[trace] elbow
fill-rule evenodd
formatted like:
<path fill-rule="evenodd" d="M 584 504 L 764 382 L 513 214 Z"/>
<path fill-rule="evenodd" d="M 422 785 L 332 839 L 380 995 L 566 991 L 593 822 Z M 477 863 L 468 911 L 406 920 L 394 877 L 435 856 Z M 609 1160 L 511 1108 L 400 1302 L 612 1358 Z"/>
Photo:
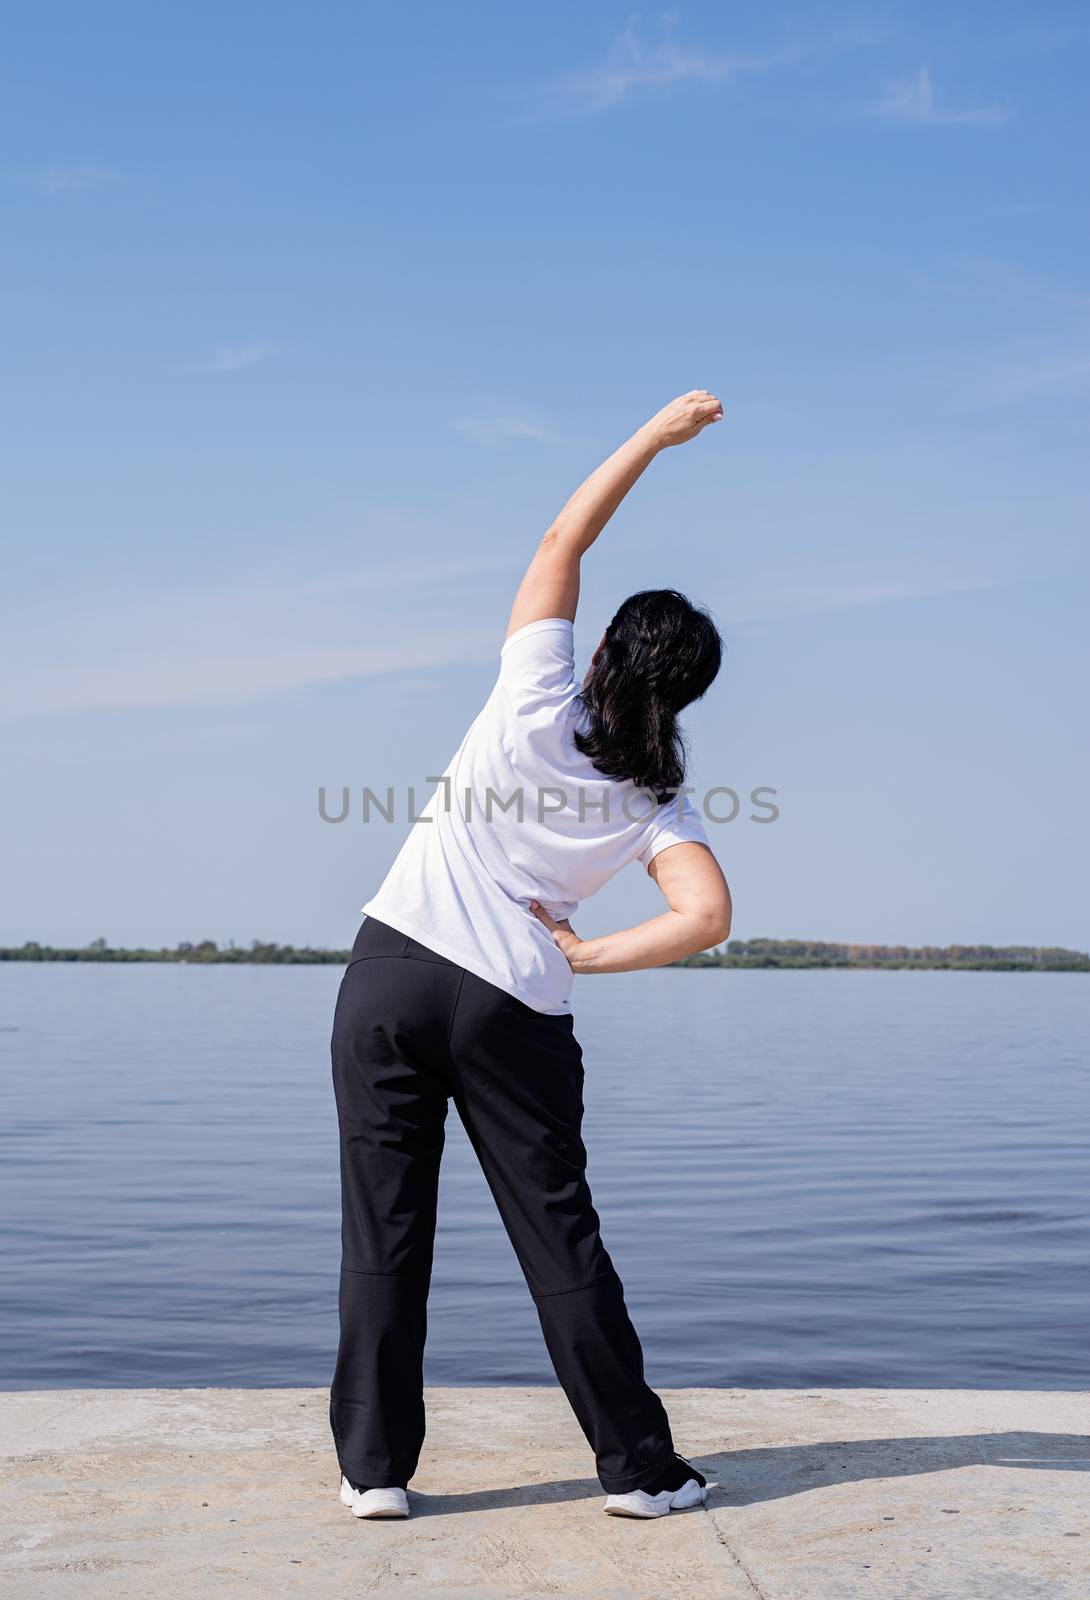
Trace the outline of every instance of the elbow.
<path fill-rule="evenodd" d="M 702 910 L 699 920 L 699 934 L 701 941 L 697 950 L 704 950 L 728 940 L 731 931 L 732 921 L 732 904 L 728 893 L 722 899 Z"/>

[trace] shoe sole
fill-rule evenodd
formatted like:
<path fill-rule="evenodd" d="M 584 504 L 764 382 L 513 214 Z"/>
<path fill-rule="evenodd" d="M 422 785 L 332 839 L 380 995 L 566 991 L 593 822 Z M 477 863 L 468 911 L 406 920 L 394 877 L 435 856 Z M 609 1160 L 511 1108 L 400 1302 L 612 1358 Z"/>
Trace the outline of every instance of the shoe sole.
<path fill-rule="evenodd" d="M 342 1480 L 342 1484 L 339 1497 L 341 1505 L 353 1511 L 358 1520 L 403 1520 L 408 1518 L 410 1514 L 410 1509 L 381 1508 L 369 1511 L 356 1512 L 354 1508 L 355 1495 L 349 1486 Z"/>
<path fill-rule="evenodd" d="M 707 1487 L 699 1485 L 691 1478 L 686 1484 L 669 1496 L 666 1504 L 657 1509 L 654 1502 L 661 1497 L 646 1496 L 648 1504 L 646 1509 L 620 1504 L 610 1504 L 608 1498 L 604 1509 L 606 1514 L 637 1520 L 653 1520 L 669 1514 L 673 1510 L 689 1509 L 704 1504 L 707 1496 Z"/>

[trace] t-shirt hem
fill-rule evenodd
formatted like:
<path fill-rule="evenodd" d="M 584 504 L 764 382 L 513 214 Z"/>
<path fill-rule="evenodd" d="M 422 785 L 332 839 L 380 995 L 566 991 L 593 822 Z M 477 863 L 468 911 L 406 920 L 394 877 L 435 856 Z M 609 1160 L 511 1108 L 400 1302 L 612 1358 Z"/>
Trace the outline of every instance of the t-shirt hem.
<path fill-rule="evenodd" d="M 568 1015 L 572 1008 L 569 1000 L 559 1007 L 547 1007 L 525 990 L 505 979 L 482 962 L 476 961 L 444 940 L 437 938 L 431 929 L 424 929 L 398 911 L 389 911 L 377 896 L 363 905 L 361 914 L 370 915 L 456 964 L 538 1012 L 547 1015 Z"/>

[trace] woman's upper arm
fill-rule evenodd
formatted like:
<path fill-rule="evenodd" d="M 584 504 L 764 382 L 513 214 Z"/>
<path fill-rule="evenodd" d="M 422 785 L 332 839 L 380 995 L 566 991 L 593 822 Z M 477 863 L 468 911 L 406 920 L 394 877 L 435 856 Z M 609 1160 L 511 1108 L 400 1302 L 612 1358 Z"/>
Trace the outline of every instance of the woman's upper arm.
<path fill-rule="evenodd" d="M 551 532 L 545 535 L 533 557 L 515 596 L 506 631 L 506 638 L 534 621 L 557 617 L 574 621 L 578 604 L 580 571 L 578 554 L 569 541 L 561 540 Z"/>
<path fill-rule="evenodd" d="M 719 863 L 707 844 L 686 841 L 669 845 L 654 855 L 647 868 L 671 910 L 699 920 L 711 934 L 708 944 L 719 943 L 729 936 L 732 917 L 732 905 L 729 887 Z"/>

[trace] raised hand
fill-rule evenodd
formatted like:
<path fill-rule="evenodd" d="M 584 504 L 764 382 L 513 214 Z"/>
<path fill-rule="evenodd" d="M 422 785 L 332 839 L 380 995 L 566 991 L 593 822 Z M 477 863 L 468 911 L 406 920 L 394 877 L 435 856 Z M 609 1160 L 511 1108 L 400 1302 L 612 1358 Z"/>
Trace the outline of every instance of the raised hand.
<path fill-rule="evenodd" d="M 670 447 L 691 440 L 706 426 L 723 418 L 723 408 L 719 399 L 706 389 L 698 389 L 676 398 L 664 407 L 645 426 L 658 448 Z"/>

